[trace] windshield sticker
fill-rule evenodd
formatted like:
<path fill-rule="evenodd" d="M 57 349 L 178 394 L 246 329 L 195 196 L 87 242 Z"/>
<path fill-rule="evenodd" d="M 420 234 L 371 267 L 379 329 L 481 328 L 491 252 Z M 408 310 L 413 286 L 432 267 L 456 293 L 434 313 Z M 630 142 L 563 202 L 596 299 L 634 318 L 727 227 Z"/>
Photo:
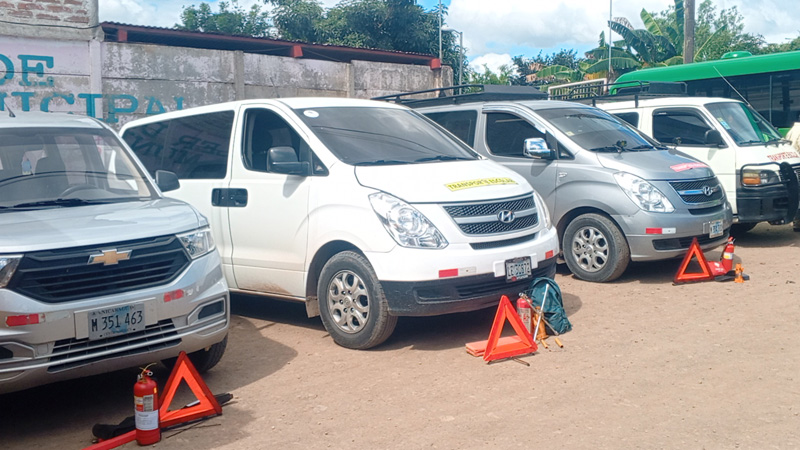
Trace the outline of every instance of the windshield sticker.
<path fill-rule="evenodd" d="M 706 168 L 710 167 L 706 164 L 701 162 L 693 162 L 691 163 L 683 163 L 675 165 L 670 166 L 670 170 L 671 169 L 676 172 L 680 172 L 696 168 Z"/>
<path fill-rule="evenodd" d="M 317 111 L 311 110 L 306 110 L 302 113 L 307 117 L 311 118 L 315 118 L 319 117 L 319 113 Z"/>
<path fill-rule="evenodd" d="M 718 117 L 717 119 L 720 124 L 727 130 L 730 130 L 731 128 L 729 124 L 723 119 Z"/>
<path fill-rule="evenodd" d="M 22 171 L 22 175 L 32 175 L 32 166 L 31 162 L 26 158 L 28 157 L 24 157 L 21 164 Z"/>
<path fill-rule="evenodd" d="M 800 157 L 800 154 L 799 154 L 795 152 L 788 151 L 770 155 L 767 155 L 768 158 L 773 161 L 778 161 L 786 159 L 791 159 Z"/>
<path fill-rule="evenodd" d="M 452 191 L 484 186 L 517 184 L 517 182 L 510 178 L 482 178 L 484 179 L 479 179 L 463 181 L 446 184 L 444 185 Z"/>
<path fill-rule="evenodd" d="M 564 133 L 568 136 L 573 136 L 574 134 L 575 133 L 571 131 L 567 131 Z"/>

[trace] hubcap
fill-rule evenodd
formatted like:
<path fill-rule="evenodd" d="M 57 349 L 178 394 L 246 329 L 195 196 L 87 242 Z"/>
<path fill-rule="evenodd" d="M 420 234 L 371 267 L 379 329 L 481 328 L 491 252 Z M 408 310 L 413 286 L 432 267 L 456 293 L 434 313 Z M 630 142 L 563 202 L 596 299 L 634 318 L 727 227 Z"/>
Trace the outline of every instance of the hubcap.
<path fill-rule="evenodd" d="M 571 248 L 572 255 L 579 266 L 584 270 L 588 272 L 596 272 L 602 269 L 608 261 L 610 249 L 606 238 L 602 232 L 594 227 L 587 226 L 580 229 L 573 236 Z"/>
<path fill-rule="evenodd" d="M 367 323 L 369 312 L 369 294 L 363 282 L 358 275 L 351 271 L 346 270 L 337 273 L 331 280 L 328 289 L 328 309 L 335 324 L 339 329 L 347 333 L 355 333 L 363 329 Z"/>

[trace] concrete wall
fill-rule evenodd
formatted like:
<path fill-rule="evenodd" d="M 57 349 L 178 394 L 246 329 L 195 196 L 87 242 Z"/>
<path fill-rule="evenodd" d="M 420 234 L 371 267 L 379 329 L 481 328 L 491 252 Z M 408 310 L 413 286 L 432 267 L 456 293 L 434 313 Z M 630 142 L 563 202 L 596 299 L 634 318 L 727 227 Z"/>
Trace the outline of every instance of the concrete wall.
<path fill-rule="evenodd" d="M 76 39 L 89 39 L 98 36 L 98 0 L 0 0 L 0 20 L 4 21 L 1 28 L 3 34 L 11 36 L 42 37 Z"/>
<path fill-rule="evenodd" d="M 75 39 L 79 31 L 69 39 L 17 37 L 0 34 L 0 111 L 9 108 L 15 111 L 65 111 L 101 118 L 115 128 L 132 119 L 177 109 L 248 98 L 302 96 L 328 96 L 369 98 L 374 96 L 442 87 L 442 80 L 452 80 L 450 67 L 434 71 L 425 66 L 356 61 L 345 63 L 224 51 Z"/>

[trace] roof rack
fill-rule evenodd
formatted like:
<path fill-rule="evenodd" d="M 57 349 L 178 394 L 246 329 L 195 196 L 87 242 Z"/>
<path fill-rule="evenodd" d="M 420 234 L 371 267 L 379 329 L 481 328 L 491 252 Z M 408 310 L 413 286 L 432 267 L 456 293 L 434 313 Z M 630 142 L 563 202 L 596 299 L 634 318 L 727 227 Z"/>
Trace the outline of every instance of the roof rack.
<path fill-rule="evenodd" d="M 599 102 L 634 100 L 636 107 L 640 98 L 649 98 L 683 96 L 687 96 L 687 84 L 682 82 L 638 81 L 631 81 L 629 82 L 611 83 L 603 85 L 581 86 L 574 86 L 566 94 L 551 96 L 550 99 L 557 100 L 577 101 L 595 106 Z"/>
<path fill-rule="evenodd" d="M 498 85 L 466 84 L 468 85 L 461 85 L 382 96 L 371 98 L 375 100 L 383 100 L 415 107 L 420 106 L 427 106 L 457 104 L 477 102 L 511 100 L 515 101 L 524 100 L 544 100 L 549 97 L 534 86 Z M 418 95 L 435 93 L 436 97 L 410 98 Z"/>

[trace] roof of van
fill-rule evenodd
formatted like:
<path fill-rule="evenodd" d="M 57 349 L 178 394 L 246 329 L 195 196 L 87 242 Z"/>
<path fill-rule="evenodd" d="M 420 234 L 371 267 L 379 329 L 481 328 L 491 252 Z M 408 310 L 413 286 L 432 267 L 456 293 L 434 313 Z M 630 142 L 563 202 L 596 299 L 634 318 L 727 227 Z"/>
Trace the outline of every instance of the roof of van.
<path fill-rule="evenodd" d="M 643 108 L 669 106 L 700 106 L 712 103 L 730 102 L 737 103 L 742 103 L 738 100 L 718 97 L 693 97 L 680 96 L 676 97 L 642 98 L 638 99 L 638 107 Z M 631 109 L 636 108 L 636 101 L 632 101 L 606 102 L 597 102 L 597 106 L 607 110 L 626 109 Z"/>
<path fill-rule="evenodd" d="M 87 116 L 74 114 L 50 112 L 11 112 L 7 110 L 0 113 L 0 128 L 41 127 L 58 127 L 81 128 L 104 128 L 96 119 Z"/>

